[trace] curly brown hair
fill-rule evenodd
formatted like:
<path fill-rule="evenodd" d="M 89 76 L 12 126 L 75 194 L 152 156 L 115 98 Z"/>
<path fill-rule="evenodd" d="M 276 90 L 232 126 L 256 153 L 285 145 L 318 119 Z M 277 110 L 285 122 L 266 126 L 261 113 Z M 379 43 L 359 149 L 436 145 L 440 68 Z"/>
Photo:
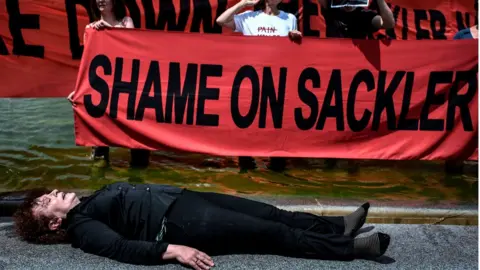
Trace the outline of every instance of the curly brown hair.
<path fill-rule="evenodd" d="M 42 188 L 34 189 L 28 192 L 24 201 L 17 211 L 13 215 L 16 233 L 24 240 L 31 243 L 40 244 L 56 244 L 69 242 L 67 231 L 63 228 L 53 231 L 49 229 L 48 224 L 51 218 L 44 216 L 37 217 L 33 213 L 33 207 L 37 204 L 36 199 L 41 196 L 50 192 L 49 190 Z"/>
<path fill-rule="evenodd" d="M 112 10 L 116 20 L 121 21 L 126 15 L 127 14 L 125 4 L 123 0 L 112 0 Z M 96 0 L 91 0 L 90 3 L 90 7 L 93 17 L 95 21 L 99 20 L 101 17 L 100 11 L 97 5 Z"/>

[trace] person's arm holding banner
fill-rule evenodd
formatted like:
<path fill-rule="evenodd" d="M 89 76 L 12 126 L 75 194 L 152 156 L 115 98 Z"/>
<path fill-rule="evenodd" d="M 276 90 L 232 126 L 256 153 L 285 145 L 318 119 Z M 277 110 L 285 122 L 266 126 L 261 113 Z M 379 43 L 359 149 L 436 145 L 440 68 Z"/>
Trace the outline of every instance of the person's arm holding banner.
<path fill-rule="evenodd" d="M 292 22 L 292 29 L 294 29 L 289 32 L 289 36 L 290 40 L 294 41 L 295 42 L 300 43 L 303 37 L 302 33 L 299 30 L 298 32 L 298 27 L 297 22 L 298 21 L 294 20 Z"/>
<path fill-rule="evenodd" d="M 395 27 L 395 20 L 393 14 L 391 10 L 385 1 L 386 0 L 376 0 L 378 5 L 379 15 L 375 16 L 372 21 L 372 25 L 378 29 L 382 28 L 386 29 L 390 29 L 394 27 Z"/>
<path fill-rule="evenodd" d="M 117 24 L 113 26 L 109 23 L 102 19 L 99 20 L 91 23 L 86 26 L 83 38 L 83 43 L 85 46 L 87 39 L 86 29 L 91 28 L 98 30 L 101 30 L 105 28 L 111 28 L 115 27 L 124 28 L 130 28 L 130 29 L 134 28 L 133 20 L 130 17 L 126 16 L 119 22 L 117 22 Z M 73 98 L 75 91 L 72 91 L 67 97 L 67 99 L 75 108 L 76 104 L 74 101 Z"/>
<path fill-rule="evenodd" d="M 86 29 L 91 28 L 95 22 L 93 23 L 87 24 L 84 31 L 83 40 L 83 45 L 85 46 L 87 39 L 87 33 Z M 67 99 L 72 105 L 74 108 L 76 105 L 75 101 L 74 103 L 73 97 L 75 93 L 75 91 L 72 91 L 67 97 Z"/>
<path fill-rule="evenodd" d="M 85 46 L 87 39 L 87 32 L 86 30 L 90 28 L 98 29 L 97 27 L 93 27 L 100 21 L 96 21 L 98 22 L 93 22 L 89 24 L 87 24 L 84 31 L 83 40 L 83 45 Z M 72 105 L 74 108 L 76 105 L 76 103 L 75 103 L 73 98 L 75 93 L 75 91 L 72 91 L 67 97 L 67 99 Z"/>
<path fill-rule="evenodd" d="M 243 0 L 228 9 L 219 16 L 216 21 L 220 26 L 225 27 L 237 32 L 241 32 L 240 25 L 236 25 L 235 15 L 241 10 L 246 7 L 250 7 L 253 6 L 259 2 L 259 0 Z"/>
<path fill-rule="evenodd" d="M 129 17 L 127 16 L 123 18 L 121 22 L 115 22 L 116 24 L 114 25 L 102 19 L 98 21 L 91 24 L 91 27 L 97 30 L 101 30 L 105 28 L 112 28 L 116 27 L 121 28 L 134 28 L 133 20 Z"/>

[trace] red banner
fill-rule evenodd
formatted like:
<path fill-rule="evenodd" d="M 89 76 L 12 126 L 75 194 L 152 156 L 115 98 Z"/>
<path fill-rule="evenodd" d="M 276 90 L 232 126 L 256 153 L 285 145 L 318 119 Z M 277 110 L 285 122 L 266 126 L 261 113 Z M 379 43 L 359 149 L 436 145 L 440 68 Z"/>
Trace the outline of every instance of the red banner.
<path fill-rule="evenodd" d="M 0 97 L 63 97 L 72 91 L 83 49 L 82 39 L 85 26 L 93 19 L 91 12 L 87 12 L 90 0 L 8 0 L 0 2 L 0 76 L 1 84 Z M 458 30 L 473 26 L 476 22 L 474 6 L 474 0 L 388 0 L 397 23 L 395 29 L 386 32 L 381 30 L 376 37 L 380 38 L 386 35 L 393 39 L 451 39 Z M 176 31 L 232 34 L 215 23 L 215 19 L 230 6 L 234 5 L 238 0 L 196 0 L 192 1 L 174 0 L 151 1 L 147 0 L 125 0 L 127 8 L 136 28 Z M 299 19 L 298 25 L 305 36 L 325 38 L 325 23 L 320 6 L 316 0 L 285 0 L 280 7 L 285 11 L 296 14 Z M 374 10 L 376 0 L 371 0 L 372 8 Z"/>
<path fill-rule="evenodd" d="M 300 46 L 284 38 L 225 36 L 198 34 L 166 33 L 144 30 L 109 30 L 98 32 L 91 30 L 81 64 L 76 88 L 75 127 L 76 143 L 83 146 L 104 145 L 150 149 L 172 148 L 215 155 L 301 157 L 330 157 L 354 159 L 477 159 L 478 116 L 477 45 L 476 40 L 450 41 L 365 41 L 306 39 Z"/>

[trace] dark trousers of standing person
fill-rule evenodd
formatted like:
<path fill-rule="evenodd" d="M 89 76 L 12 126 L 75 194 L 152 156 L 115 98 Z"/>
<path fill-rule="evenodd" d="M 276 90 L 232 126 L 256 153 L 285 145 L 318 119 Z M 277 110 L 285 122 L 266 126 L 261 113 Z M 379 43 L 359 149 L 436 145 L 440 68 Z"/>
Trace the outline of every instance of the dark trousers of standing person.
<path fill-rule="evenodd" d="M 353 237 L 343 235 L 345 229 L 343 217 L 333 217 L 317 216 L 309 213 L 285 211 L 270 205 L 238 197 L 215 193 L 197 192 L 186 190 L 176 200 L 167 214 L 166 233 L 163 239 L 171 244 L 190 246 L 211 255 L 240 254 L 272 254 L 308 258 L 346 260 L 353 260 Z"/>
<path fill-rule="evenodd" d="M 150 151 L 142 149 L 130 149 L 131 158 L 130 162 L 130 166 L 133 168 L 141 168 L 148 167 L 149 163 L 150 155 Z M 92 150 L 92 159 L 102 159 L 106 161 L 107 162 L 109 162 L 109 147 L 102 146 L 100 147 L 93 147 Z"/>
<path fill-rule="evenodd" d="M 270 160 L 270 164 L 268 165 L 268 169 L 278 172 L 284 171 L 286 167 L 286 158 L 278 157 L 271 157 Z M 255 160 L 251 157 L 245 156 L 241 156 L 243 157 L 239 157 L 239 165 L 240 169 L 245 170 L 252 170 L 256 168 Z"/>

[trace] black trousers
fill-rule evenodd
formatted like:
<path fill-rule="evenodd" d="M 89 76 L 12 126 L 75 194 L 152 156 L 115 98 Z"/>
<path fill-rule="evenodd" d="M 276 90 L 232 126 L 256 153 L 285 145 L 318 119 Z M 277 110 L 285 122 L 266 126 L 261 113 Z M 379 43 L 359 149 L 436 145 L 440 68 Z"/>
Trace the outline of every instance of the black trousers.
<path fill-rule="evenodd" d="M 139 168 L 148 167 L 149 163 L 150 155 L 150 151 L 142 149 L 130 149 L 131 158 L 130 165 L 132 167 L 137 167 Z M 92 151 L 91 156 L 92 159 L 96 159 L 101 158 L 109 162 L 109 152 L 110 148 L 108 147 L 102 146 L 100 147 L 92 147 Z"/>
<path fill-rule="evenodd" d="M 278 157 L 270 157 L 270 163 L 268 166 L 269 169 L 277 172 L 284 171 L 286 167 L 286 158 Z M 238 158 L 239 162 L 239 165 L 240 169 L 247 169 L 247 170 L 256 168 L 256 164 L 254 159 L 251 157 L 246 156 L 242 156 Z"/>
<path fill-rule="evenodd" d="M 178 197 L 167 214 L 167 229 L 164 240 L 171 244 L 186 245 L 200 250 L 210 255 L 241 254 L 273 254 L 296 257 L 324 259 L 345 260 L 353 260 L 353 237 L 343 236 L 344 228 L 344 222 L 343 217 L 333 217 L 317 216 L 309 213 L 285 211 L 268 204 L 233 196 L 215 193 L 197 192 L 186 190 Z"/>

